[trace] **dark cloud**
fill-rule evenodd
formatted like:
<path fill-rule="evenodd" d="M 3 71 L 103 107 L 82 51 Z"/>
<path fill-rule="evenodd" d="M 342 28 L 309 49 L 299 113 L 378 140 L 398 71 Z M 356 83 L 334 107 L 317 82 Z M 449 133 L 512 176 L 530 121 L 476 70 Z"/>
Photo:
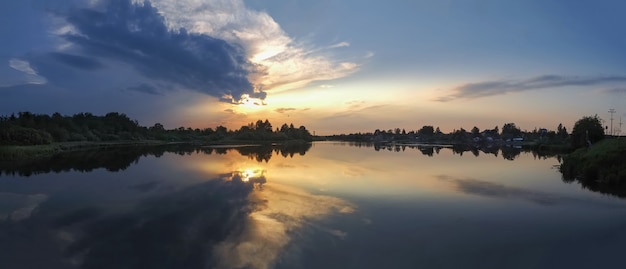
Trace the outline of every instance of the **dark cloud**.
<path fill-rule="evenodd" d="M 107 0 L 102 9 L 72 9 L 60 15 L 79 32 L 77 33 L 67 33 L 62 37 L 79 49 L 70 54 L 53 53 L 53 58 L 73 67 L 92 70 L 100 67 L 98 59 L 122 62 L 130 66 L 145 77 L 161 83 L 171 84 L 208 94 L 229 102 L 237 102 L 243 94 L 262 99 L 266 96 L 265 92 L 255 92 L 247 77 L 250 69 L 250 65 L 242 48 L 222 40 L 205 35 L 189 33 L 184 29 L 170 32 L 158 10 L 148 2 L 141 4 L 132 4 L 130 0 Z M 133 88 L 143 92 L 155 93 L 155 89 L 143 86 Z M 234 98 L 223 98 L 230 95 Z M 94 57 L 87 57 L 83 55 L 89 55 Z"/>
<path fill-rule="evenodd" d="M 103 66 L 99 61 L 95 59 L 82 56 L 63 53 L 55 52 L 49 54 L 50 56 L 59 61 L 70 66 L 80 69 L 87 70 L 94 70 L 101 69 Z"/>
<path fill-rule="evenodd" d="M 132 91 L 134 91 L 144 93 L 157 95 L 161 95 L 162 93 L 160 90 L 155 87 L 151 85 L 143 83 L 143 84 L 138 85 L 133 87 L 128 87 L 127 90 Z"/>
<path fill-rule="evenodd" d="M 626 76 L 613 76 L 591 77 L 564 76 L 552 75 L 545 75 L 524 80 L 511 80 L 489 81 L 474 83 L 469 83 L 453 89 L 451 94 L 437 98 L 436 101 L 445 102 L 457 99 L 471 99 L 504 94 L 512 92 L 517 92 L 550 88 L 573 86 L 590 86 L 614 83 L 626 83 Z"/>
<path fill-rule="evenodd" d="M 611 94 L 626 94 L 626 87 L 622 87 L 624 88 L 616 88 L 608 89 L 604 92 Z"/>
<path fill-rule="evenodd" d="M 295 108 L 278 108 L 274 110 L 279 113 L 283 113 L 291 111 L 294 111 L 298 109 Z"/>

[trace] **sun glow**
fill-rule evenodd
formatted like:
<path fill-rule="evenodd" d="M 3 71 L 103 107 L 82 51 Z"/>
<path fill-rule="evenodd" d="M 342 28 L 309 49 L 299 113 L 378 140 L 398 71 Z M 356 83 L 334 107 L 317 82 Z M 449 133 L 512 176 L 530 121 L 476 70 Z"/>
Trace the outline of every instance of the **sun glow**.
<path fill-rule="evenodd" d="M 242 95 L 240 100 L 237 104 L 237 106 L 238 110 L 249 111 L 254 111 L 259 110 L 265 107 L 266 103 L 261 99 L 248 96 L 250 95 L 245 94 L 243 95 Z"/>
<path fill-rule="evenodd" d="M 250 178 L 254 176 L 255 175 L 255 171 L 251 169 L 247 169 L 243 171 L 242 170 L 241 175 L 242 181 L 247 182 L 251 179 Z"/>
<path fill-rule="evenodd" d="M 243 169 L 238 169 L 237 171 L 239 175 L 239 176 L 243 182 L 248 182 L 257 178 L 263 177 L 265 174 L 265 170 L 261 168 L 247 168 Z"/>

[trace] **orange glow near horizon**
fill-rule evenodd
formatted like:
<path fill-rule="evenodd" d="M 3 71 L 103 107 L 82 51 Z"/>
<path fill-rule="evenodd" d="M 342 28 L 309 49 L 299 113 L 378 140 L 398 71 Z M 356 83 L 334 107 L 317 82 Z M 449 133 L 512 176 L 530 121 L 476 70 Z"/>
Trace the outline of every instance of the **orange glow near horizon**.
<path fill-rule="evenodd" d="M 453 88 L 457 82 L 433 81 L 421 83 L 417 81 L 400 81 L 388 84 L 378 81 L 344 82 L 335 85 L 318 83 L 304 88 L 278 92 L 267 89 L 268 97 L 262 100 L 243 95 L 239 104 L 220 103 L 214 98 L 199 96 L 177 119 L 185 119 L 182 123 L 176 123 L 165 127 L 174 128 L 181 126 L 189 126 L 193 128 L 214 128 L 221 125 L 231 130 L 237 130 L 242 126 L 258 120 L 269 120 L 275 129 L 284 123 L 304 126 L 310 131 L 315 131 L 317 135 L 324 135 L 372 132 L 376 129 L 393 129 L 398 128 L 415 131 L 426 125 L 438 126 L 445 134 L 460 128 L 468 130 L 475 126 L 482 130 L 501 127 L 506 123 L 513 122 L 523 130 L 531 131 L 536 128 L 547 128 L 553 131 L 560 122 L 570 130 L 577 119 L 586 113 L 574 115 L 564 112 L 546 113 L 540 107 L 549 107 L 543 99 L 534 97 L 545 95 L 549 93 L 534 92 L 523 98 L 517 94 L 502 95 L 497 97 L 504 102 L 493 102 L 495 97 L 475 99 L 466 99 L 447 102 L 439 102 L 432 100 Z M 537 109 L 525 109 L 529 104 L 536 104 Z M 437 83 L 444 86 L 436 87 Z"/>

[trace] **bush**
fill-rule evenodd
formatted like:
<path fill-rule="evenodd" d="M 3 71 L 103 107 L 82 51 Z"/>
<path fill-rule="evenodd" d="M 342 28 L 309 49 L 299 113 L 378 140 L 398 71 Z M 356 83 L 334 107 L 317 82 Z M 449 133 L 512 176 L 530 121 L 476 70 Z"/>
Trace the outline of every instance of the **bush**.
<path fill-rule="evenodd" d="M 38 145 L 51 144 L 53 140 L 52 136 L 47 132 L 30 128 L 21 127 L 17 126 L 4 126 L 0 130 L 0 144 L 7 145 Z"/>
<path fill-rule="evenodd" d="M 71 133 L 68 138 L 67 141 L 86 141 L 88 140 L 84 135 L 77 133 Z"/>

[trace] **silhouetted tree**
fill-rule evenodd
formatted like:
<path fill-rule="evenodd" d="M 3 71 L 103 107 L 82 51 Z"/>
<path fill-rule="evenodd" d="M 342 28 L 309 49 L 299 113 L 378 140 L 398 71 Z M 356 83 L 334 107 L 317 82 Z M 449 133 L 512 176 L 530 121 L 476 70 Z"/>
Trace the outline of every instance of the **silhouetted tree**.
<path fill-rule="evenodd" d="M 472 137 L 479 137 L 480 135 L 480 131 L 478 127 L 474 126 L 471 131 Z"/>
<path fill-rule="evenodd" d="M 463 140 L 467 139 L 467 131 L 463 128 L 458 129 L 460 130 L 454 130 L 451 136 L 453 140 Z"/>
<path fill-rule="evenodd" d="M 502 130 L 501 136 L 505 139 L 508 139 L 520 136 L 521 134 L 521 130 L 514 124 L 516 123 L 507 123 L 503 125 Z"/>
<path fill-rule="evenodd" d="M 557 132 L 556 134 L 558 138 L 564 139 L 568 138 L 569 134 L 568 135 L 567 130 L 560 122 L 557 128 Z"/>
<path fill-rule="evenodd" d="M 418 129 L 418 134 L 422 136 L 432 136 L 434 134 L 435 130 L 433 126 L 429 126 L 429 125 L 427 126 L 423 126 L 419 131 Z"/>
<path fill-rule="evenodd" d="M 586 116 L 580 119 L 575 123 L 570 137 L 570 141 L 571 145 L 574 149 L 584 147 L 597 142 L 604 139 L 604 130 L 602 126 L 601 121 L 596 114 L 595 116 Z"/>

